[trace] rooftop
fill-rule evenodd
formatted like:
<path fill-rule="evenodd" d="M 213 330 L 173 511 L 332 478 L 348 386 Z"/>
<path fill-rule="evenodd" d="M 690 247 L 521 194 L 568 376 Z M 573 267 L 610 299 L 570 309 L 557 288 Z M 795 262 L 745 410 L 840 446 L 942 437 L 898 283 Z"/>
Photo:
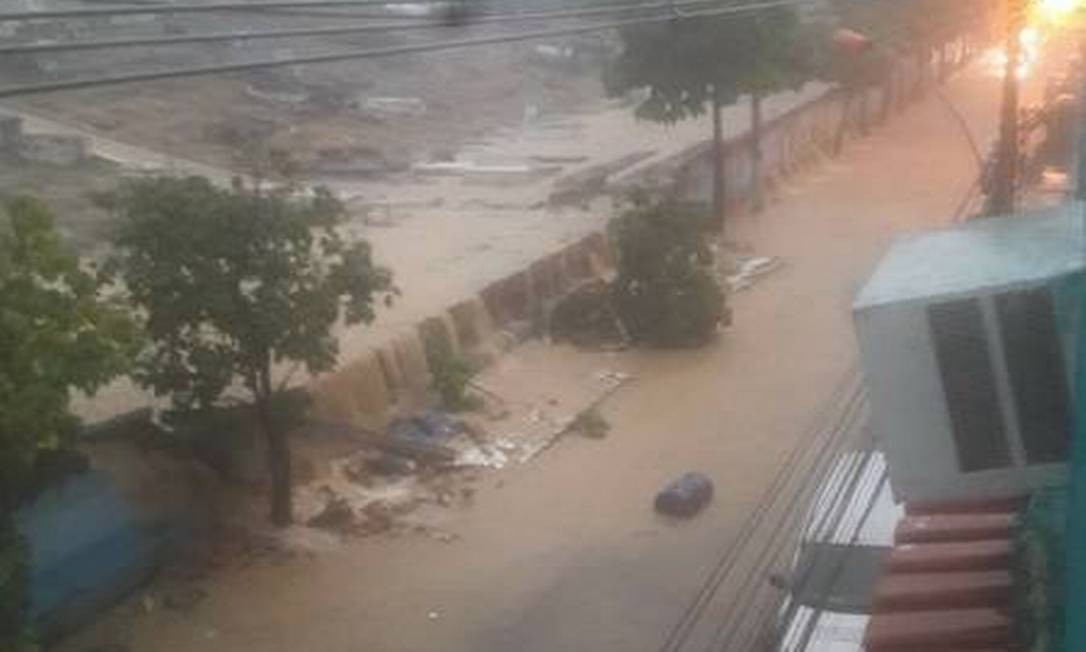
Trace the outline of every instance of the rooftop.
<path fill-rule="evenodd" d="M 919 300 L 950 298 L 982 288 L 995 292 L 1086 271 L 1086 231 L 1080 211 L 1068 205 L 1003 217 L 972 221 L 961 226 L 905 236 L 896 240 L 854 302 L 853 307 L 858 311 L 889 304 Z"/>

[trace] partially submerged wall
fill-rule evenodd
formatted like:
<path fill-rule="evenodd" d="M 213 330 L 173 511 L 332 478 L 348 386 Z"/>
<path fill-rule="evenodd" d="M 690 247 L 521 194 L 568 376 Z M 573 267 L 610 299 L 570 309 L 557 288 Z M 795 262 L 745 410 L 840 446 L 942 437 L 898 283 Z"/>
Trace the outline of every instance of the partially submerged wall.
<path fill-rule="evenodd" d="M 425 403 L 430 382 L 424 342 L 433 337 L 447 344 L 450 351 L 483 365 L 502 352 L 521 333 L 539 330 L 552 302 L 580 282 L 606 274 L 612 265 L 609 247 L 604 233 L 594 232 L 533 263 L 527 268 L 491 283 L 479 292 L 398 333 L 344 364 L 335 371 L 319 379 L 312 388 L 314 419 L 319 422 L 347 424 L 374 430 L 382 430 L 391 418 L 417 409 Z"/>
<path fill-rule="evenodd" d="M 445 309 L 341 366 L 338 370 L 320 379 L 312 389 L 315 419 L 380 430 L 397 414 L 418 408 L 425 400 L 430 381 L 424 343 L 426 337 L 443 339 L 455 353 L 484 364 L 524 333 L 541 332 L 552 302 L 581 281 L 606 274 L 612 266 L 611 254 L 605 234 L 597 231 L 481 289 L 478 294 Z M 762 142 L 762 171 L 768 186 L 833 152 L 841 136 L 861 135 L 893 106 L 902 106 L 922 77 L 933 78 L 934 60 L 925 73 L 916 64 L 900 63 L 895 84 L 849 94 L 835 87 L 765 123 Z M 687 200 L 708 201 L 712 192 L 712 143 L 702 143 L 675 157 L 647 169 L 624 181 L 622 185 L 667 188 Z M 725 167 L 730 204 L 742 205 L 749 201 L 753 181 L 752 145 L 749 133 L 726 142 Z"/>
<path fill-rule="evenodd" d="M 839 146 L 849 139 L 865 136 L 870 127 L 886 119 L 893 110 L 899 109 L 916 96 L 922 79 L 934 79 L 936 69 L 934 59 L 925 71 L 914 62 L 899 62 L 894 83 L 849 93 L 838 87 L 830 87 L 810 100 L 766 121 L 763 126 L 760 149 L 762 157 L 761 172 L 764 188 L 770 190 L 782 179 L 836 153 Z M 706 141 L 676 156 L 652 166 L 623 181 L 615 190 L 620 191 L 640 187 L 669 192 L 684 200 L 708 204 L 713 198 L 713 147 L 711 141 Z M 724 144 L 725 201 L 734 209 L 747 207 L 751 199 L 754 178 L 753 143 L 750 132 L 746 131 L 740 136 L 726 140 Z"/>

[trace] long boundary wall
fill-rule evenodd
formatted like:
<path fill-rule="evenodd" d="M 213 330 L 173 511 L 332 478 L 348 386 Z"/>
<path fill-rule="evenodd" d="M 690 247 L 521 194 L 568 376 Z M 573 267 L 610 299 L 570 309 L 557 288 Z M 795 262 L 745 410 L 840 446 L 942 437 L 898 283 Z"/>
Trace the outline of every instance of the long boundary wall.
<path fill-rule="evenodd" d="M 337 370 L 317 380 L 312 387 L 315 419 L 350 424 L 380 430 L 398 413 L 423 405 L 431 379 L 423 343 L 433 336 L 447 342 L 453 351 L 470 359 L 488 361 L 509 347 L 509 333 L 540 323 L 550 302 L 580 282 L 604 274 L 613 266 L 606 235 L 596 231 L 510 275 L 490 283 L 478 293 L 448 307 L 341 365 Z M 925 72 L 918 64 L 900 63 L 894 85 L 848 94 L 836 87 L 766 122 L 763 129 L 762 166 L 767 191 L 781 179 L 833 154 L 843 123 L 845 138 L 863 137 L 869 128 L 905 105 L 915 94 L 922 77 L 934 79 L 936 72 L 934 59 Z M 708 201 L 712 191 L 712 144 L 706 141 L 608 187 L 613 191 L 638 186 L 669 190 L 688 200 Z M 725 169 L 729 204 L 742 210 L 749 202 L 753 170 L 750 132 L 725 143 Z M 954 56 L 955 66 L 962 64 L 962 57 Z"/>
<path fill-rule="evenodd" d="M 401 410 L 408 410 L 423 405 L 431 379 L 424 344 L 428 338 L 437 338 L 448 343 L 452 351 L 469 359 L 487 362 L 509 346 L 506 330 L 515 331 L 539 322 L 549 303 L 580 282 L 605 274 L 611 265 L 609 246 L 603 232 L 594 232 L 538 260 L 525 269 L 489 284 L 477 294 L 445 308 L 340 366 L 337 370 L 319 379 L 311 389 L 314 400 L 314 418 L 320 421 L 347 423 L 379 430 Z"/>
<path fill-rule="evenodd" d="M 913 60 L 898 62 L 893 83 L 848 93 L 839 87 L 830 87 L 810 100 L 766 121 L 763 126 L 761 143 L 763 186 L 767 192 L 783 179 L 825 158 L 836 155 L 838 146 L 866 135 L 870 128 L 890 118 L 923 94 L 923 83 L 933 83 L 940 74 L 935 57 L 924 66 Z M 682 199 L 708 204 L 712 199 L 712 142 L 706 141 L 671 158 L 644 169 L 610 186 L 611 190 L 619 193 L 638 187 L 670 192 Z M 747 209 L 751 198 L 753 174 L 753 144 L 749 130 L 724 142 L 725 195 L 730 214 Z M 942 75 L 948 75 L 966 62 L 963 45 L 956 43 L 948 47 L 949 61 Z"/>

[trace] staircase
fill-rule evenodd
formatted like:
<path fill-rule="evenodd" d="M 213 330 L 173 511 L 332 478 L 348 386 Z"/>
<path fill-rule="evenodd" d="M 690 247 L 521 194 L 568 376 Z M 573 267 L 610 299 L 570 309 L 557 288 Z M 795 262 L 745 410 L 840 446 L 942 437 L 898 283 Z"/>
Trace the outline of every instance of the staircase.
<path fill-rule="evenodd" d="M 887 571 L 876 586 L 873 613 L 865 634 L 864 644 L 866 652 L 928 652 L 1003 651 L 1012 649 L 1012 624 L 1009 609 L 1012 593 L 1012 538 L 1023 501 L 1019 499 L 1001 499 L 996 501 L 911 504 L 895 529 L 894 546 L 887 564 Z"/>

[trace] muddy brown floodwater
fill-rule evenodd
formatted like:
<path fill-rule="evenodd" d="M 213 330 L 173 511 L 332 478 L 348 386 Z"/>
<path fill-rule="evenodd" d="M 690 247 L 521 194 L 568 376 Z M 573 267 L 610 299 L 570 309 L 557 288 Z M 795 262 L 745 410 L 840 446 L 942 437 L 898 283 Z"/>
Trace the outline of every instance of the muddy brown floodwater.
<path fill-rule="evenodd" d="M 620 363 L 639 378 L 603 406 L 613 430 L 606 440 L 568 438 L 527 465 L 484 474 L 474 505 L 451 511 L 445 527 L 460 537 L 449 544 L 423 538 L 366 539 L 311 558 L 226 572 L 207 583 L 208 598 L 186 615 L 161 610 L 137 615 L 126 605 L 60 648 L 72 652 L 84 652 L 94 643 L 121 643 L 138 652 L 294 652 L 300 650 L 336 652 L 655 650 L 788 452 L 855 357 L 849 310 L 851 298 L 894 233 L 944 224 L 972 182 L 975 166 L 955 124 L 935 99 L 929 97 L 846 149 L 844 155 L 788 182 L 764 214 L 732 220 L 728 237 L 785 260 L 785 268 L 734 297 L 735 323 L 713 346 L 696 351 L 622 353 Z M 677 526 L 658 521 L 651 509 L 653 493 L 670 478 L 692 468 L 715 479 L 715 502 L 697 519 Z M 998 97 L 998 80 L 967 68 L 945 89 L 984 141 L 992 135 Z"/>

